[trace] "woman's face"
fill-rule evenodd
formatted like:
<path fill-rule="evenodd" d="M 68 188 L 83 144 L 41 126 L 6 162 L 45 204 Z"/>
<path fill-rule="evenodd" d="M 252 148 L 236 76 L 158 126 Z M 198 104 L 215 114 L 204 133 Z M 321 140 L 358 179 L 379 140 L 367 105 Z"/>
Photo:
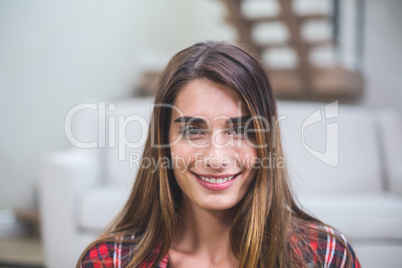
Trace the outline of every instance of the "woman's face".
<path fill-rule="evenodd" d="M 195 80 L 181 90 L 175 100 L 170 124 L 169 139 L 175 177 L 184 194 L 187 198 L 200 207 L 212 210 L 222 210 L 234 207 L 246 194 L 256 174 L 256 170 L 252 164 L 257 158 L 257 152 L 249 138 L 245 134 L 245 127 L 250 116 L 245 104 L 241 100 L 232 90 L 224 86 L 205 80 Z"/>

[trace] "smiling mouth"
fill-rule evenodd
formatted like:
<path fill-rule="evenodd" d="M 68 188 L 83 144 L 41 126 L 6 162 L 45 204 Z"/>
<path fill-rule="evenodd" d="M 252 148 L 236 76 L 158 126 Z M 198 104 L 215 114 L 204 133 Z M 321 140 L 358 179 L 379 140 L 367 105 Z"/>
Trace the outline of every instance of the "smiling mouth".
<path fill-rule="evenodd" d="M 232 180 L 236 178 L 241 172 L 238 173 L 233 175 L 228 175 L 212 176 L 210 175 L 208 176 L 196 174 L 197 173 L 191 172 L 195 175 L 200 179 L 206 182 L 214 184 L 219 184 L 227 182 Z"/>

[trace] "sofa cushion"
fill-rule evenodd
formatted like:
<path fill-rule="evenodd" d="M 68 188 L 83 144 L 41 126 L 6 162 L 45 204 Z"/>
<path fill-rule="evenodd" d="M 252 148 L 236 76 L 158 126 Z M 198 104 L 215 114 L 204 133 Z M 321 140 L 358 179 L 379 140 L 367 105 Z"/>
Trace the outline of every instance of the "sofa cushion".
<path fill-rule="evenodd" d="M 299 195 L 308 195 L 318 193 L 348 193 L 352 194 L 369 193 L 380 193 L 383 188 L 382 182 L 381 161 L 373 116 L 369 110 L 334 103 L 328 106 L 324 103 L 278 102 L 278 114 L 284 118 L 279 118 L 283 148 L 291 184 L 295 193 Z"/>
<path fill-rule="evenodd" d="M 96 232 L 100 232 L 105 229 L 124 206 L 129 196 L 130 189 L 126 189 L 121 187 L 104 186 L 93 188 L 82 193 L 76 204 L 77 208 L 77 224 L 79 228 L 85 231 Z"/>
<path fill-rule="evenodd" d="M 359 195 L 319 195 L 300 198 L 299 201 L 305 209 L 322 221 L 340 230 L 349 238 L 353 240 L 366 239 L 402 239 L 402 197 L 397 195 L 383 193 L 385 194 Z"/>

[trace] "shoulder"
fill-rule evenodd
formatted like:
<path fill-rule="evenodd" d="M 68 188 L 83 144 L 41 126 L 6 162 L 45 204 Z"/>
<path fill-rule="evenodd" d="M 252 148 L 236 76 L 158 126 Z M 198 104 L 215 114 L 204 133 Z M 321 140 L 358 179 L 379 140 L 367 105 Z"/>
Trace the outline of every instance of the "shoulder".
<path fill-rule="evenodd" d="M 134 245 L 134 244 L 129 242 L 133 240 L 130 238 L 126 238 L 118 237 L 113 241 L 107 241 L 98 243 L 89 248 L 84 254 L 80 262 L 77 267 L 82 268 L 88 268 L 103 267 L 107 268 L 120 267 L 124 267 L 130 260 Z"/>
<path fill-rule="evenodd" d="M 322 225 L 311 224 L 300 229 L 300 236 L 297 236 L 298 244 L 304 246 L 301 250 L 304 259 L 309 263 L 322 265 L 324 267 L 346 267 L 361 268 L 360 264 L 354 250 L 349 242 L 343 234 L 336 230 L 330 227 Z"/>

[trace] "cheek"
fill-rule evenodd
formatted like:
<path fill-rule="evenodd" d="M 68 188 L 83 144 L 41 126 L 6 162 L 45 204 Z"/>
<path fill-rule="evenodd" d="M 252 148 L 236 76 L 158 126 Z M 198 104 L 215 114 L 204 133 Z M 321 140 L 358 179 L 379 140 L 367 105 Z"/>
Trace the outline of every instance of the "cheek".
<path fill-rule="evenodd" d="M 192 163 L 194 158 L 194 151 L 191 147 L 186 144 L 179 142 L 179 143 L 175 145 L 170 148 L 172 158 L 173 168 L 174 168 L 176 172 L 177 170 L 184 171 L 188 168 L 188 165 Z"/>
<path fill-rule="evenodd" d="M 242 165 L 244 169 L 249 169 L 253 167 L 255 162 L 258 161 L 258 157 L 256 148 L 251 147 L 253 146 L 248 145 L 244 145 L 236 149 L 237 158 L 236 156 L 236 158 L 238 162 Z"/>

